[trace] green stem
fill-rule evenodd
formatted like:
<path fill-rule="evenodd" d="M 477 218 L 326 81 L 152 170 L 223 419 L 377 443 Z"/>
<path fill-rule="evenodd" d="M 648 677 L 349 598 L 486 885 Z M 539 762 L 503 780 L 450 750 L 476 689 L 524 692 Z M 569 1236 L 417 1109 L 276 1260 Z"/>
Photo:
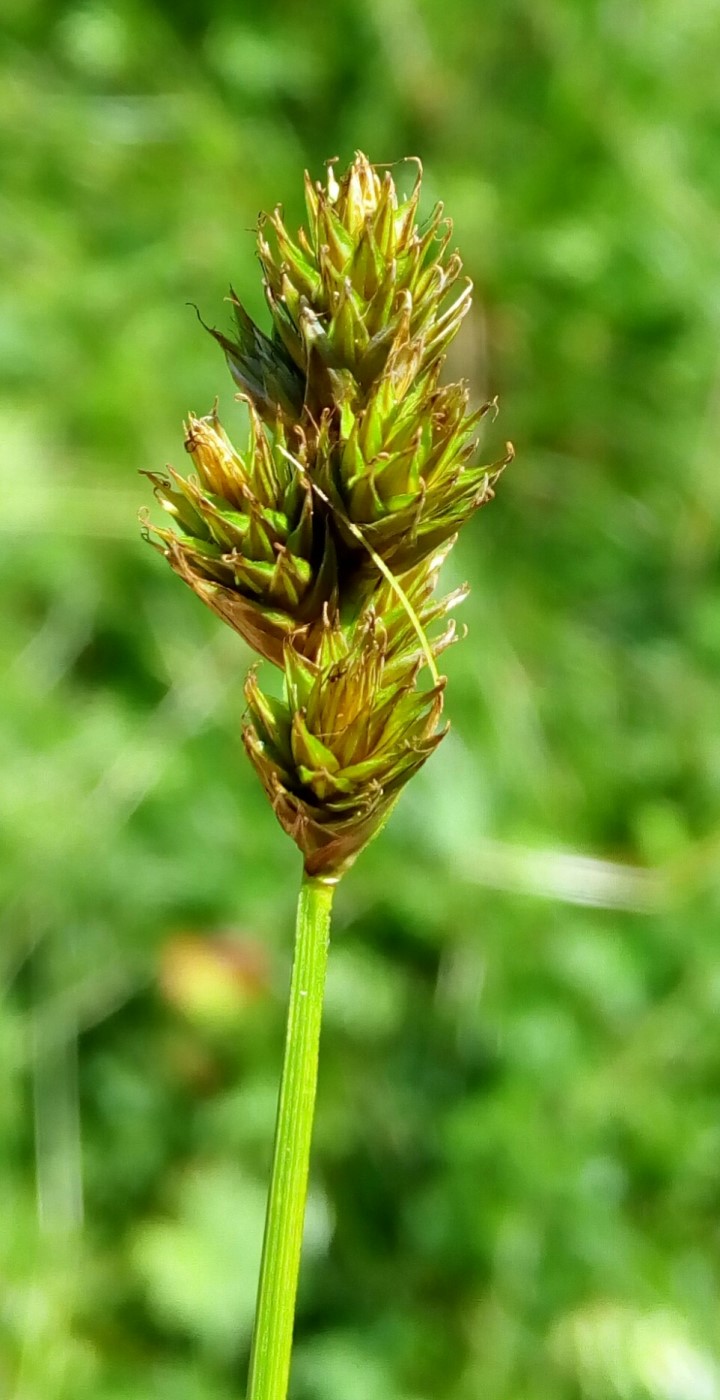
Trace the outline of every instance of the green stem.
<path fill-rule="evenodd" d="M 319 1046 L 329 939 L 330 913 L 335 885 L 304 875 L 298 901 L 296 936 L 285 1047 L 261 1265 L 256 1316 L 246 1400 L 286 1400 L 290 1366 L 298 1278 L 304 1222 L 317 1077 Z"/>

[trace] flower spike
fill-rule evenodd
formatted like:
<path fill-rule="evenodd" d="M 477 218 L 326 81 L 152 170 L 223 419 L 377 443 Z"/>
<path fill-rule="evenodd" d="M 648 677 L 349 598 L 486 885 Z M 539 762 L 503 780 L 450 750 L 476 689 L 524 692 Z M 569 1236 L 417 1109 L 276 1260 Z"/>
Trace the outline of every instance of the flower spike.
<path fill-rule="evenodd" d="M 301 848 L 308 872 L 335 879 L 383 823 L 405 783 L 437 747 L 444 684 L 436 660 L 455 635 L 452 619 L 435 639 L 426 632 L 464 597 L 464 589 L 439 602 L 433 596 L 440 566 L 465 521 L 493 496 L 494 486 L 513 450 L 489 467 L 476 463 L 477 432 L 496 401 L 472 411 L 466 384 L 441 381 L 445 352 L 469 310 L 472 288 L 451 245 L 452 227 L 440 204 L 419 223 L 422 167 L 408 196 L 400 197 L 392 176 L 359 153 L 341 175 L 330 162 L 324 184 L 305 178 L 306 227 L 291 235 L 279 207 L 258 222 L 257 246 L 271 322 L 268 334 L 254 323 L 232 289 L 233 333 L 206 327 L 222 348 L 249 415 L 249 445 L 239 453 L 225 433 L 216 414 L 188 419 L 185 444 L 194 469 L 190 475 L 148 473 L 168 522 L 148 526 L 148 535 L 176 572 L 206 604 L 284 675 L 283 700 L 266 696 L 253 672 L 246 686 L 249 714 L 244 743 L 280 821 Z"/>

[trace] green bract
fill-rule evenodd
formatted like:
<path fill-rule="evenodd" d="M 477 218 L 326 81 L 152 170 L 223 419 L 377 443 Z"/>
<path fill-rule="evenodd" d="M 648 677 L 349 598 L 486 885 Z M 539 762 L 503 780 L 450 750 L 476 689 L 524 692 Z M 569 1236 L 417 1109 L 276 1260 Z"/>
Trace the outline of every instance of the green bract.
<path fill-rule="evenodd" d="M 250 441 L 243 455 L 233 448 L 215 416 L 189 419 L 186 444 L 196 470 L 195 477 L 149 475 L 174 527 L 151 527 L 157 543 L 177 573 L 262 656 L 284 670 L 284 700 L 265 698 L 254 675 L 248 681 L 249 720 L 245 744 L 281 822 L 301 847 L 309 872 L 333 877 L 343 871 L 386 817 L 401 788 L 438 744 L 443 684 L 433 658 L 452 635 L 452 628 L 430 645 L 423 629 L 460 597 L 432 602 L 438 568 L 461 526 L 492 494 L 493 483 L 512 453 L 490 468 L 474 464 L 476 428 L 492 404 L 471 412 L 466 385 L 440 383 L 444 353 L 470 306 L 471 285 L 460 281 L 461 258 L 449 249 L 451 226 L 439 205 L 421 228 L 417 225 L 420 174 L 408 199 L 400 202 L 389 171 L 382 178 L 360 153 L 339 181 L 330 168 L 325 188 L 306 177 L 307 227 L 291 238 L 279 209 L 259 223 L 258 250 L 272 323 L 270 336 L 254 324 L 233 292 L 235 336 L 212 329 L 250 411 Z M 432 671 L 430 688 L 422 689 L 418 679 L 426 662 Z"/>

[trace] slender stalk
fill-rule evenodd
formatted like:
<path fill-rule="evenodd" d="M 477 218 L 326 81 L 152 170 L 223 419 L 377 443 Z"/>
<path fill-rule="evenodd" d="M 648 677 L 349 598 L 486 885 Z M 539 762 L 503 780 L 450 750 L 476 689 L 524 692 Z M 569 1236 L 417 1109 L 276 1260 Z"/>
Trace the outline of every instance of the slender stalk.
<path fill-rule="evenodd" d="M 286 1400 L 288 1385 L 298 1278 L 306 1202 L 310 1150 L 316 1092 L 319 1046 L 334 883 L 304 875 L 298 899 L 296 934 L 285 1047 L 263 1247 L 253 1343 L 246 1400 Z"/>

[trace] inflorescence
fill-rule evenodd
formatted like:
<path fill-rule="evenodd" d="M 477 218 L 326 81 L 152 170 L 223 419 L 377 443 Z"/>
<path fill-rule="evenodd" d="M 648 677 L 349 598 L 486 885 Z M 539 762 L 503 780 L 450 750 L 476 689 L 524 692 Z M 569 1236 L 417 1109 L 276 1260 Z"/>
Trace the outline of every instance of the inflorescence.
<path fill-rule="evenodd" d="M 475 464 L 477 426 L 493 404 L 471 412 L 467 384 L 439 382 L 445 353 L 470 306 L 471 292 L 440 204 L 419 228 L 420 172 L 410 196 L 401 202 L 389 171 L 382 177 L 360 152 L 340 180 L 329 165 L 326 187 L 305 178 L 308 225 L 292 239 L 278 209 L 258 224 L 258 251 L 272 323 L 269 338 L 250 318 L 232 291 L 235 334 L 210 331 L 222 347 L 250 418 L 249 441 L 242 454 L 233 447 L 215 414 L 188 418 L 185 445 L 195 467 L 192 476 L 148 474 L 173 527 L 149 526 L 149 536 L 186 583 L 263 657 L 281 669 L 285 685 L 281 701 L 263 693 L 254 670 L 247 679 L 246 747 L 280 822 L 301 849 L 308 874 L 336 880 L 382 825 L 402 788 L 440 742 L 444 682 L 435 660 L 455 635 L 452 619 L 437 636 L 435 625 L 465 596 L 464 588 L 440 600 L 433 598 L 439 570 L 461 527 L 493 494 L 493 484 L 513 453 L 489 467 Z"/>

